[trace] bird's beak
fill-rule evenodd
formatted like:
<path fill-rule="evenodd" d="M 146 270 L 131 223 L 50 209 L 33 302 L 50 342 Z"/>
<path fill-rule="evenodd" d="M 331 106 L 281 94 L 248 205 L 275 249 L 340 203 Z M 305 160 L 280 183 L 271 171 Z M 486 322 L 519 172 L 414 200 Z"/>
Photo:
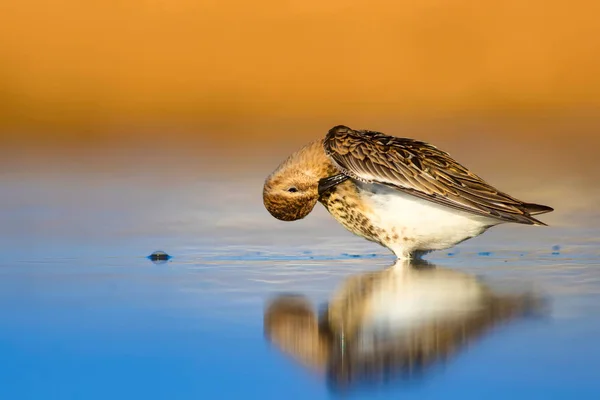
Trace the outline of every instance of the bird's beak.
<path fill-rule="evenodd" d="M 329 177 L 320 179 L 318 185 L 318 191 L 319 197 L 328 190 L 337 185 L 343 182 L 349 178 L 347 175 L 342 174 L 338 174 Z"/>

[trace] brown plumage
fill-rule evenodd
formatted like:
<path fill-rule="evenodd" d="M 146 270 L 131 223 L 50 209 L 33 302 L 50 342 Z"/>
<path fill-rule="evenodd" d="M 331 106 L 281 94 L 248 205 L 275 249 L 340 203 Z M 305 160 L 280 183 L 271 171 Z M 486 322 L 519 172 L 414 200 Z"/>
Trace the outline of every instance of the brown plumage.
<path fill-rule="evenodd" d="M 552 211 L 552 207 L 524 202 L 498 190 L 457 162 L 447 153 L 429 144 L 412 139 L 392 137 L 379 132 L 354 130 L 342 125 L 331 128 L 323 140 L 313 142 L 291 155 L 266 179 L 263 191 L 264 206 L 273 216 L 283 221 L 293 221 L 303 218 L 311 212 L 317 202 L 321 202 L 335 219 L 353 233 L 389 248 L 400 258 L 410 258 L 414 255 L 447 248 L 484 232 L 491 227 L 506 222 L 534 225 L 546 225 L 532 216 Z"/>
<path fill-rule="evenodd" d="M 299 150 L 286 159 L 266 180 L 263 189 L 263 201 L 266 208 L 275 218 L 285 221 L 291 221 L 303 218 L 311 212 L 319 199 L 318 184 L 320 179 L 340 172 L 327 157 L 323 149 L 323 140 L 318 140 L 310 143 Z"/>
<path fill-rule="evenodd" d="M 343 174 L 364 182 L 373 182 L 386 185 L 441 205 L 472 213 L 495 218 L 501 221 L 540 225 L 546 225 L 531 216 L 552 211 L 548 206 L 526 203 L 498 190 L 457 162 L 447 153 L 427 143 L 411 139 L 393 137 L 377 132 L 364 130 L 360 131 L 353 130 L 345 126 L 336 126 L 329 131 L 324 140 L 325 153 L 332 159 Z"/>

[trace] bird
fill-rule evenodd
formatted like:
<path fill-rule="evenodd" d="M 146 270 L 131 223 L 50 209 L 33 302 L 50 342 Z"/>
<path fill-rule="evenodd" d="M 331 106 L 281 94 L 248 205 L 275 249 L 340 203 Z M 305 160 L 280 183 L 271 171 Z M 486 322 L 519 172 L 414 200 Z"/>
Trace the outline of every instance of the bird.
<path fill-rule="evenodd" d="M 287 157 L 265 180 L 263 188 L 263 205 L 272 216 L 283 221 L 297 221 L 310 214 L 317 202 L 321 203 L 334 218 L 350 232 L 389 249 L 400 260 L 419 259 L 431 251 L 447 249 L 469 239 L 480 235 L 492 227 L 506 223 L 542 226 L 547 225 L 534 217 L 555 210 L 549 206 L 521 201 L 495 188 L 443 151 L 431 144 L 414 139 L 397 137 L 371 130 L 356 130 L 344 125 L 337 125 L 330 129 L 323 139 L 314 140 Z"/>

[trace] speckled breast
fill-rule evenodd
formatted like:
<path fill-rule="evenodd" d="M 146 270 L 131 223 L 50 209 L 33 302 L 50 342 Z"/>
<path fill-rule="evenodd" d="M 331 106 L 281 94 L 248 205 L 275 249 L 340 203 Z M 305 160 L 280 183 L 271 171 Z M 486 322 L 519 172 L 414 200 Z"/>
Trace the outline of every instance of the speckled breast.
<path fill-rule="evenodd" d="M 376 242 L 386 247 L 391 238 L 388 233 L 374 225 L 368 216 L 369 212 L 368 206 L 361 200 L 358 188 L 353 181 L 347 180 L 324 193 L 319 200 L 326 208 L 331 215 L 347 229 L 357 235 L 371 241 Z"/>

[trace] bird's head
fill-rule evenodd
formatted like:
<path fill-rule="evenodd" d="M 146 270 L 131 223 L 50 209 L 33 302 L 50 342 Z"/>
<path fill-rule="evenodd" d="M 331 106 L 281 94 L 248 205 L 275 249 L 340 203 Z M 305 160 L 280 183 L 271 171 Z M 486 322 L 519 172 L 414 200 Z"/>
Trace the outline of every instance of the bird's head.
<path fill-rule="evenodd" d="M 287 221 L 292 221 L 304 218 L 312 211 L 318 200 L 318 179 L 313 177 L 299 166 L 289 166 L 283 170 L 277 171 L 266 180 L 263 190 L 263 202 L 266 208 L 272 216 L 280 220 Z"/>
<path fill-rule="evenodd" d="M 266 208 L 273 217 L 285 221 L 294 221 L 306 217 L 313 209 L 319 198 L 318 184 L 320 179 L 331 165 L 325 156 L 321 141 L 317 141 L 306 146 L 290 156 L 266 179 L 263 190 L 263 202 Z"/>

